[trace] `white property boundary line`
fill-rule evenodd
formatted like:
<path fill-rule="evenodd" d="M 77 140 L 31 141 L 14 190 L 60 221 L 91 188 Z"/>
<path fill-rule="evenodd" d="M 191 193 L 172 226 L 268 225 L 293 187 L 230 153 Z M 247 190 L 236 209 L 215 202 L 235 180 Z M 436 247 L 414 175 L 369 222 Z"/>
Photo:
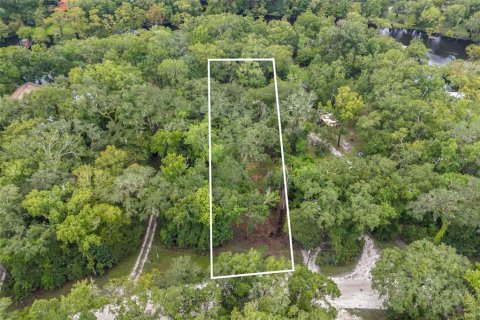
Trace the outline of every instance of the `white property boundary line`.
<path fill-rule="evenodd" d="M 250 276 L 274 274 L 292 272 L 295 270 L 290 218 L 287 187 L 286 170 L 284 156 L 282 133 L 280 111 L 276 67 L 274 58 L 216 58 L 212 59 L 208 59 L 208 129 L 209 151 L 209 195 L 210 217 L 210 279 L 222 279 L 239 277 Z M 212 154 L 211 131 L 211 62 L 225 62 L 250 61 L 271 61 L 273 66 L 273 73 L 276 102 L 276 106 L 278 118 L 279 137 L 281 154 L 283 176 L 283 180 L 285 191 L 285 201 L 287 213 L 287 219 L 289 238 L 289 242 L 291 257 L 291 269 L 281 270 L 262 272 L 239 274 L 220 276 L 214 276 L 213 271 L 213 210 L 212 201 L 213 197 L 212 192 Z"/>

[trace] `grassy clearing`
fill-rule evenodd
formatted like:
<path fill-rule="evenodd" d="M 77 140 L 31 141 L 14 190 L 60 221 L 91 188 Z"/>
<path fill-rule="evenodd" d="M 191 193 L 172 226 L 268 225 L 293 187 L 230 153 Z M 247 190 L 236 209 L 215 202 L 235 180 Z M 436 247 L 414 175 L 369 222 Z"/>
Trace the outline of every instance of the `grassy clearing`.
<path fill-rule="evenodd" d="M 61 286 L 53 290 L 49 291 L 42 289 L 37 290 L 29 296 L 23 300 L 14 302 L 11 309 L 19 310 L 23 309 L 32 305 L 35 300 L 40 299 L 47 299 L 58 298 L 63 295 L 68 295 L 73 286 L 77 281 L 69 281 Z"/>
<path fill-rule="evenodd" d="M 387 315 L 385 310 L 371 309 L 348 309 L 348 310 L 351 314 L 363 318 L 361 319 L 370 320 L 385 320 L 387 319 Z"/>
<path fill-rule="evenodd" d="M 337 276 L 344 274 L 349 273 L 353 271 L 356 265 L 356 261 L 350 264 L 339 266 L 324 264 L 319 265 L 320 271 L 322 274 L 330 277 Z"/>
<path fill-rule="evenodd" d="M 296 265 L 303 265 L 303 257 L 300 248 L 295 248 L 294 246 L 294 261 Z"/>
<path fill-rule="evenodd" d="M 104 286 L 111 280 L 117 278 L 128 277 L 135 263 L 138 253 L 139 252 L 134 252 L 126 257 L 121 261 L 114 267 L 110 269 L 101 276 L 95 279 L 95 282 L 100 288 Z"/>
<path fill-rule="evenodd" d="M 389 248 L 395 248 L 404 249 L 407 245 L 405 242 L 399 239 L 397 239 L 389 241 L 381 241 L 374 239 L 375 246 L 381 250 L 383 250 Z"/>
<path fill-rule="evenodd" d="M 156 268 L 160 273 L 168 269 L 172 263 L 173 259 L 183 256 L 190 256 L 192 261 L 197 264 L 203 269 L 207 271 L 210 263 L 210 259 L 208 254 L 200 254 L 195 252 L 191 250 L 183 249 L 171 249 L 161 246 L 152 246 L 147 262 L 145 264 L 143 272 L 149 272 Z"/>
<path fill-rule="evenodd" d="M 149 272 L 155 269 L 159 270 L 161 272 L 168 269 L 172 263 L 173 259 L 183 256 L 190 256 L 193 262 L 199 265 L 203 269 L 208 270 L 210 262 L 210 257 L 207 251 L 203 254 L 196 252 L 192 250 L 184 249 L 168 248 L 162 245 L 160 237 L 159 230 L 157 230 L 152 245 L 152 247 L 147 260 L 144 266 L 143 272 Z"/>

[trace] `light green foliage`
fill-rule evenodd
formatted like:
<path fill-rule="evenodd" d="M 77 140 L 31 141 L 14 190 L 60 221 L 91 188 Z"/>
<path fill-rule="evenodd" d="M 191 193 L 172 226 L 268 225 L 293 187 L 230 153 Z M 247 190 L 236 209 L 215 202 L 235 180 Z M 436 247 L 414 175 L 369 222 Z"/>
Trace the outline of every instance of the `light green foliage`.
<path fill-rule="evenodd" d="M 340 293 L 336 286 L 332 281 L 321 274 L 317 273 L 313 273 L 303 266 L 299 266 L 292 276 L 289 280 L 289 287 L 291 300 L 293 304 L 296 304 L 299 309 L 309 311 L 315 308 L 311 303 L 312 299 L 318 300 L 322 299 L 327 295 L 334 297 L 338 297 Z"/>
<path fill-rule="evenodd" d="M 240 311 L 236 309 L 232 312 L 231 320 L 236 320 L 271 320 L 279 320 L 286 319 L 286 318 L 279 316 L 273 315 L 265 312 L 257 311 L 253 305 L 249 304 L 247 305 L 246 305 L 243 311 Z"/>
<path fill-rule="evenodd" d="M 307 93 L 305 90 L 301 89 L 299 91 L 295 92 L 288 97 L 285 102 L 282 102 L 282 119 L 287 122 L 287 125 L 282 128 L 290 139 L 293 150 L 295 151 L 296 144 L 304 132 L 306 124 L 314 121 L 315 117 L 317 114 L 315 107 L 316 96 L 313 92 Z"/>
<path fill-rule="evenodd" d="M 181 13 L 187 13 L 191 15 L 198 15 L 202 9 L 201 4 L 199 0 L 178 0 L 174 1 L 174 7 Z"/>
<path fill-rule="evenodd" d="M 115 11 L 114 16 L 115 18 L 114 27 L 117 32 L 123 32 L 131 30 L 135 30 L 140 28 L 145 20 L 145 12 L 139 8 L 132 6 L 129 2 L 125 2 Z"/>
<path fill-rule="evenodd" d="M 480 316 L 480 266 L 477 262 L 476 269 L 472 270 L 467 270 L 465 274 L 465 278 L 469 285 L 472 290 L 470 292 L 466 292 L 462 303 L 465 309 L 465 312 L 462 319 L 467 320 L 474 320 Z"/>
<path fill-rule="evenodd" d="M 455 311 L 455 306 L 461 302 L 466 287 L 463 281 L 464 272 L 471 266 L 467 259 L 457 254 L 454 249 L 445 245 L 436 245 L 426 240 L 413 242 L 404 252 L 397 249 L 385 249 L 372 272 L 373 278 L 373 286 L 383 295 L 388 296 L 387 305 L 397 314 L 412 318 L 435 319 L 449 315 Z"/>
<path fill-rule="evenodd" d="M 135 216 L 145 217 L 149 214 L 154 213 L 158 211 L 145 204 L 149 202 L 147 190 L 151 178 L 155 172 L 153 168 L 146 166 L 142 166 L 135 163 L 125 169 L 121 175 L 116 177 L 114 183 L 113 192 L 110 197 L 111 200 L 124 206 L 125 214 L 131 217 Z"/>
<path fill-rule="evenodd" d="M 420 18 L 423 23 L 427 26 L 431 28 L 432 28 L 442 23 L 445 18 L 440 10 L 440 9 L 435 6 L 432 6 L 422 11 Z"/>
<path fill-rule="evenodd" d="M 2 297 L 1 299 L 0 297 L 0 317 L 5 320 L 12 320 L 16 318 L 16 312 L 10 312 L 9 309 L 11 307 L 12 301 L 10 298 L 6 297 Z"/>
<path fill-rule="evenodd" d="M 174 259 L 169 269 L 164 272 L 160 277 L 159 282 L 160 286 L 164 287 L 177 286 L 189 284 L 196 284 L 202 280 L 203 272 L 200 267 L 191 260 L 190 256 L 182 256 Z"/>
<path fill-rule="evenodd" d="M 100 290 L 94 284 L 83 281 L 75 284 L 68 295 L 48 300 L 40 299 L 35 301 L 28 311 L 25 319 L 48 320 L 57 320 L 69 318 L 76 315 L 80 317 L 80 319 L 93 319 L 94 315 L 93 310 L 100 308 L 109 302 L 105 297 L 102 296 Z"/>
<path fill-rule="evenodd" d="M 10 29 L 9 28 L 4 22 L 0 20 L 0 41 L 8 37 L 9 33 L 10 33 Z"/>
<path fill-rule="evenodd" d="M 208 123 L 203 122 L 197 125 L 193 124 L 189 127 L 189 130 L 185 134 L 185 144 L 189 146 L 191 150 L 191 156 L 202 159 L 206 159 L 208 155 L 207 156 L 208 144 Z"/>
<path fill-rule="evenodd" d="M 130 224 L 130 220 L 123 216 L 122 212 L 119 208 L 106 204 L 98 204 L 92 207 L 89 205 L 84 206 L 80 212 L 76 215 L 69 215 L 62 223 L 57 226 L 57 238 L 61 241 L 68 244 L 74 244 L 78 246 L 80 251 L 86 256 L 89 261 L 89 267 L 94 271 L 97 267 L 95 264 L 94 258 L 92 253 L 96 247 L 104 245 L 113 244 L 122 237 L 121 228 L 125 225 Z M 102 269 L 103 265 L 98 268 Z"/>
<path fill-rule="evenodd" d="M 466 49 L 467 54 L 469 58 L 470 59 L 475 61 L 476 60 L 480 60 L 480 46 L 472 44 L 473 45 L 469 45 Z"/>
<path fill-rule="evenodd" d="M 178 155 L 174 153 L 169 153 L 162 161 L 162 166 L 161 168 L 163 173 L 169 180 L 173 180 L 177 178 L 180 174 L 184 173 L 187 168 L 187 166 L 185 162 L 185 158 L 181 155 Z"/>
<path fill-rule="evenodd" d="M 160 308 L 159 312 L 160 314 L 178 318 L 190 316 L 194 314 L 201 314 L 207 316 L 215 313 L 216 310 L 206 311 L 204 305 L 209 303 L 211 301 L 216 301 L 218 298 L 218 294 L 215 289 L 212 289 L 211 286 L 198 290 L 192 286 L 174 286 L 161 290 L 155 290 L 152 294 L 152 299 Z"/>
<path fill-rule="evenodd" d="M 259 272 L 263 271 L 262 258 L 261 254 L 257 251 L 251 249 L 248 253 L 242 254 L 236 254 L 229 252 L 221 254 L 219 258 L 215 261 L 214 270 L 214 274 L 218 275 L 241 274 L 246 273 Z"/>
<path fill-rule="evenodd" d="M 257 62 L 248 62 L 240 65 L 236 72 L 236 75 L 240 84 L 247 86 L 258 87 L 265 85 L 266 81 L 265 77 L 262 70 Z"/>
<path fill-rule="evenodd" d="M 157 72 L 160 79 L 161 84 L 166 85 L 174 86 L 181 83 L 185 80 L 188 73 L 187 66 L 183 60 L 165 59 L 158 65 Z"/>
<path fill-rule="evenodd" d="M 128 153 L 123 150 L 119 149 L 114 146 L 108 145 L 104 151 L 101 151 L 99 156 L 95 161 L 95 166 L 101 169 L 106 170 L 112 174 L 116 174 L 120 173 L 127 163 L 128 163 L 129 159 Z"/>
<path fill-rule="evenodd" d="M 88 28 L 88 21 L 85 16 L 85 12 L 80 8 L 71 8 L 69 11 L 63 11 L 59 10 L 54 12 L 52 15 L 43 20 L 43 27 L 45 31 L 44 35 L 45 37 L 52 36 L 58 41 L 60 39 L 68 39 L 70 38 L 77 37 L 84 38 Z M 34 38 L 41 34 L 38 28 L 34 32 Z M 38 39 L 42 41 L 47 39 Z"/>
<path fill-rule="evenodd" d="M 445 9 L 445 14 L 448 21 L 452 23 L 453 25 L 458 26 L 462 21 L 464 18 L 467 10 L 465 6 L 460 4 L 455 4 L 448 6 L 446 10 Z"/>
<path fill-rule="evenodd" d="M 258 277 L 249 277 L 225 280 L 220 284 L 226 305 L 233 309 L 232 316 L 241 319 L 249 319 L 254 315 L 262 318 L 268 316 L 274 319 L 299 318 L 310 319 L 311 316 L 316 315 L 313 319 L 331 319 L 336 315 L 334 311 L 325 300 L 327 296 L 337 297 L 340 293 L 334 282 L 319 273 L 313 273 L 303 266 L 296 266 L 296 270 L 287 278 L 283 274 Z M 283 259 L 268 258 L 263 260 L 258 252 L 252 250 L 246 253 L 234 254 L 230 252 L 222 253 L 215 262 L 216 269 L 214 271 L 216 275 L 241 273 L 277 269 L 288 268 L 288 262 Z M 311 303 L 312 299 L 325 303 L 327 307 L 323 308 Z M 246 297 L 250 297 L 251 301 L 247 303 Z"/>
<path fill-rule="evenodd" d="M 179 152 L 182 144 L 183 136 L 182 132 L 176 130 L 174 131 L 158 130 L 152 138 L 151 142 L 151 146 L 150 146 L 152 153 L 158 153 L 162 157 L 166 156 L 167 154 L 172 153 Z"/>
<path fill-rule="evenodd" d="M 468 47 L 469 61 L 458 59 L 440 68 L 427 65 L 425 44 L 415 38 L 406 49 L 389 37 L 379 36 L 373 25 L 406 27 L 478 41 L 480 9 L 475 1 L 352 0 L 209 1 L 204 11 L 199 0 L 157 1 L 116 1 L 70 0 L 68 11 L 50 10 L 51 1 L 3 0 L 0 10 L 0 38 L 12 43 L 14 34 L 34 41 L 30 50 L 13 45 L 0 48 L 0 107 L 0 263 L 9 273 L 5 287 L 14 299 L 23 298 L 38 288 L 51 290 L 70 280 L 101 273 L 138 248 L 148 215 L 158 215 L 157 235 L 165 246 L 209 251 L 208 131 L 206 74 L 208 58 L 233 57 L 275 57 L 276 64 L 293 236 L 305 249 L 325 245 L 317 260 L 322 264 L 340 265 L 354 261 L 363 247 L 360 238 L 366 232 L 381 240 L 430 238 L 447 243 L 469 257 L 478 255 L 478 181 L 480 169 L 479 116 L 480 87 L 477 46 Z M 278 205 L 282 182 L 272 66 L 270 62 L 254 63 L 212 63 L 212 89 L 213 243 L 215 247 L 248 232 L 247 238 L 265 229 L 260 226 Z M 158 318 L 162 314 L 173 318 L 300 319 L 334 319 L 334 310 L 311 305 L 309 299 L 339 294 L 328 280 L 300 268 L 288 278 L 283 275 L 227 280 L 201 286 L 204 273 L 186 260 L 178 261 L 158 278 L 148 275 L 138 283 L 104 291 L 116 304 L 125 303 L 117 312 L 118 319 Z M 464 272 L 468 264 L 450 249 L 421 242 L 412 244 L 405 252 L 386 250 L 387 262 L 380 262 L 382 284 L 393 318 L 435 319 L 454 315 L 455 307 L 462 304 L 467 319 L 478 317 L 477 271 Z M 83 318 L 92 318 L 87 311 L 99 297 L 88 289 L 76 291 L 70 300 L 37 301 L 27 319 L 64 319 L 81 310 Z M 226 273 L 234 269 L 276 270 L 290 267 L 288 260 L 258 258 L 256 252 L 239 257 L 231 253 L 222 265 Z M 19 101 L 7 97 L 21 84 L 42 79 L 48 82 Z M 333 112 L 343 129 L 318 125 L 318 112 Z M 329 151 L 337 135 L 345 135 L 336 157 Z M 156 307 L 145 316 L 148 290 Z M 4 310 L 9 302 L 2 300 L 0 318 L 9 318 Z M 465 95 L 450 98 L 445 87 Z M 276 230 L 285 230 L 284 218 Z"/>
<path fill-rule="evenodd" d="M 94 83 L 98 84 L 108 90 L 117 90 L 126 86 L 130 86 L 141 82 L 141 78 L 140 74 L 136 68 L 130 65 L 119 65 L 109 60 L 102 62 L 104 63 L 93 65 L 88 65 L 85 69 L 75 68 L 70 71 L 69 76 L 69 81 L 73 84 L 84 84 L 88 85 Z"/>
<path fill-rule="evenodd" d="M 360 96 L 348 86 L 341 86 L 338 90 L 335 100 L 335 109 L 338 114 L 340 121 L 347 122 L 353 119 L 356 114 L 363 108 L 364 104 L 361 96 Z"/>
<path fill-rule="evenodd" d="M 51 190 L 34 190 L 28 194 L 22 204 L 23 207 L 34 217 L 42 216 L 53 223 L 59 223 L 65 218 L 66 210 L 64 202 L 65 197 L 70 193 L 68 188 L 61 188 L 56 186 Z"/>
<path fill-rule="evenodd" d="M 467 28 L 473 35 L 478 36 L 480 31 L 480 12 L 476 11 L 473 15 L 471 15 L 466 25 Z"/>
<path fill-rule="evenodd" d="M 427 49 L 424 44 L 422 40 L 419 38 L 414 38 L 410 43 L 406 50 L 409 56 L 416 59 L 421 62 L 425 62 L 427 53 Z"/>
<path fill-rule="evenodd" d="M 479 219 L 477 205 L 480 198 L 480 182 L 478 178 L 468 177 L 462 177 L 460 176 L 449 181 L 447 188 L 442 187 L 431 190 L 429 193 L 421 195 L 418 199 L 411 203 L 409 206 L 415 216 L 419 218 L 426 214 L 433 213 L 434 219 L 441 220 L 442 226 L 435 237 L 435 241 L 439 242 L 448 228 L 449 224 L 453 223 L 461 226 L 465 226 L 469 225 L 477 227 Z"/>
<path fill-rule="evenodd" d="M 268 38 L 270 42 L 278 45 L 295 45 L 297 42 L 297 36 L 291 24 L 286 21 L 273 20 L 268 23 Z"/>

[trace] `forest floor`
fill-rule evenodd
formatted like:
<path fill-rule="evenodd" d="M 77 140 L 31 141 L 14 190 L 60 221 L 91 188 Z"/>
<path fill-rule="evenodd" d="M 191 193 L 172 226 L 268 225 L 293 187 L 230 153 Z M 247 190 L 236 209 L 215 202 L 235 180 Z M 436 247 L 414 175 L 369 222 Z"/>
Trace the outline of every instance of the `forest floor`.
<path fill-rule="evenodd" d="M 271 208 L 269 214 L 263 223 L 259 223 L 254 226 L 253 230 L 248 231 L 248 218 L 233 226 L 233 238 L 222 245 L 221 247 L 214 249 L 214 254 L 216 258 L 220 253 L 228 251 L 235 253 L 245 253 L 252 249 L 256 249 L 261 253 L 263 257 L 271 256 L 278 257 L 286 257 L 289 261 L 291 256 L 289 238 L 288 233 L 281 232 L 284 222 L 278 213 L 277 208 Z M 247 163 L 247 170 L 249 178 L 253 181 L 260 193 L 265 193 L 265 187 L 264 178 L 275 170 L 276 162 L 269 158 L 265 163 L 251 162 Z"/>
<path fill-rule="evenodd" d="M 236 253 L 249 251 L 251 249 L 257 249 L 265 256 L 272 256 L 279 257 L 281 256 L 290 257 L 289 239 L 286 233 L 277 234 L 278 224 L 277 218 L 274 213 L 270 214 L 264 223 L 256 225 L 251 233 L 247 234 L 247 227 L 245 222 L 242 223 L 234 227 L 234 237 L 219 248 L 215 249 L 216 253 L 227 251 L 231 251 Z"/>

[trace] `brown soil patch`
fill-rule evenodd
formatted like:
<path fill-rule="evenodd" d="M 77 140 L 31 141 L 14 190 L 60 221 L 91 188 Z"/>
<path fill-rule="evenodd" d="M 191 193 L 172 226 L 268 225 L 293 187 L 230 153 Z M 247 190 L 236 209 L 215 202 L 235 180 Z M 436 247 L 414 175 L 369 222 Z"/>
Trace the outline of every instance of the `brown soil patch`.
<path fill-rule="evenodd" d="M 273 171 L 275 167 L 275 163 L 270 160 L 266 160 L 268 161 L 262 163 L 258 162 L 253 162 L 253 161 L 246 163 L 246 166 L 248 177 L 253 181 L 255 185 L 261 193 L 265 193 L 264 184 L 264 179 L 267 175 Z"/>
<path fill-rule="evenodd" d="M 270 208 L 270 215 L 266 218 L 265 223 L 257 224 L 250 233 L 247 233 L 248 220 L 245 216 L 242 222 L 232 226 L 234 234 L 233 239 L 229 240 L 219 248 L 216 249 L 218 253 L 225 251 L 231 251 L 235 253 L 245 252 L 251 249 L 256 249 L 263 253 L 266 258 L 266 256 L 285 257 L 290 259 L 289 235 L 281 231 L 284 223 L 285 210 L 284 205 L 279 208 Z M 246 166 L 249 178 L 253 181 L 261 193 L 265 193 L 263 182 L 266 175 L 274 169 L 274 162 L 261 163 L 255 162 L 248 162 Z M 279 210 L 281 211 L 282 215 L 280 215 Z"/>
<path fill-rule="evenodd" d="M 264 223 L 256 225 L 251 233 L 247 235 L 247 222 L 246 217 L 242 223 L 233 226 L 234 233 L 234 237 L 218 249 L 221 251 L 245 252 L 251 249 L 257 249 L 263 252 L 265 256 L 285 257 L 290 259 L 290 251 L 288 234 L 282 232 L 278 235 L 278 218 L 274 208 Z"/>

